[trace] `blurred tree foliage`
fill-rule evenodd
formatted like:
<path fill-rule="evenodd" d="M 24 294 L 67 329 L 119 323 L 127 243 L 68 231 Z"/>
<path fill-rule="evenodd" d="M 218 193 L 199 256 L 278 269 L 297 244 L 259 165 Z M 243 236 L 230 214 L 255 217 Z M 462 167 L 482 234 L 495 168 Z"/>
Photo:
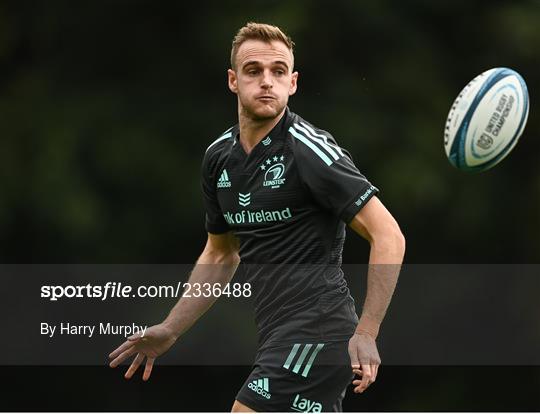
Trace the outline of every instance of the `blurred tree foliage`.
<path fill-rule="evenodd" d="M 540 0 L 517 1 L 415 0 L 401 1 L 281 1 L 273 0 L 205 2 L 118 0 L 78 2 L 74 1 L 0 1 L 0 255 L 2 262 L 155 263 L 188 263 L 195 260 L 206 238 L 199 184 L 200 165 L 205 148 L 224 130 L 236 122 L 236 100 L 225 85 L 231 40 L 237 29 L 249 20 L 275 23 L 290 33 L 296 43 L 296 62 L 300 75 L 300 89 L 290 102 L 291 109 L 332 134 L 351 152 L 361 171 L 381 189 L 381 198 L 398 220 L 408 240 L 408 263 L 538 263 L 540 259 L 540 228 L 539 119 L 535 111 L 539 96 Z M 443 150 L 443 128 L 449 108 L 462 87 L 480 72 L 501 65 L 518 70 L 528 83 L 532 107 L 524 136 L 509 158 L 489 172 L 468 175 L 450 167 Z M 486 408 L 473 402 L 483 378 L 456 371 L 409 370 L 407 366 L 393 376 L 398 391 L 389 394 L 387 386 L 370 392 L 367 407 L 359 397 L 348 398 L 348 409 L 439 409 Z M 519 388 L 514 370 L 490 372 L 492 388 L 484 391 L 485 401 L 499 401 L 505 394 L 508 405 L 488 407 L 531 407 L 538 384 L 537 370 Z M 153 404 L 156 399 L 144 398 L 142 389 L 117 384 L 99 389 L 104 377 L 100 370 L 84 386 L 74 385 L 70 396 L 94 390 L 99 397 L 94 404 L 135 402 Z M 345 262 L 367 261 L 368 244 L 351 234 L 345 249 Z M 495 400 L 488 396 L 495 388 L 506 390 L 508 385 L 515 386 Z M 178 388 L 165 376 L 169 389 L 176 396 Z M 48 371 L 43 371 L 42 384 L 51 383 Z M 221 395 L 227 408 L 233 392 Z M 512 378 L 504 387 L 493 378 Z M 124 399 L 117 398 L 116 389 L 124 389 Z M 515 304 L 528 288 L 523 285 Z"/>
<path fill-rule="evenodd" d="M 236 122 L 236 102 L 226 85 L 230 40 L 241 25 L 250 20 L 274 23 L 286 29 L 296 41 L 296 59 L 301 88 L 290 103 L 291 109 L 330 132 L 352 153 L 360 169 L 382 190 L 381 198 L 397 218 L 408 238 L 408 262 L 538 262 L 540 258 L 540 175 L 537 171 L 539 122 L 535 112 L 536 92 L 539 86 L 538 63 L 540 1 L 397 1 L 321 2 L 299 1 L 168 2 L 115 0 L 91 2 L 0 2 L 0 221 L 1 254 L 3 262 L 192 262 L 200 251 L 205 237 L 199 183 L 200 164 L 205 147 L 222 131 Z M 525 134 L 511 156 L 493 170 L 482 174 L 466 174 L 452 168 L 445 158 L 442 141 L 445 118 L 453 99 L 467 82 L 483 70 L 503 65 L 519 71 L 529 84 L 532 108 Z M 348 239 L 345 261 L 358 260 L 358 249 L 367 261 L 367 244 L 355 236 Z"/>

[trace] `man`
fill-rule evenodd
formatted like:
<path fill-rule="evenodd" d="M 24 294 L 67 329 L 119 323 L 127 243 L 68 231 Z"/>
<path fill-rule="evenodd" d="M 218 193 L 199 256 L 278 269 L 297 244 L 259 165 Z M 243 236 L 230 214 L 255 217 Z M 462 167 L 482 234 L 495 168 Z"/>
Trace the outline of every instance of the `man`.
<path fill-rule="evenodd" d="M 363 392 L 376 378 L 380 361 L 375 340 L 395 287 L 404 252 L 404 240 L 397 223 L 375 195 L 378 191 L 355 167 L 349 154 L 339 147 L 331 135 L 307 122 L 287 109 L 288 98 L 296 92 L 298 73 L 294 72 L 293 41 L 278 28 L 264 24 L 249 23 L 238 32 L 233 42 L 228 80 L 229 88 L 237 95 L 239 123 L 228 130 L 208 147 L 203 162 L 202 183 L 206 212 L 207 243 L 190 277 L 189 283 L 229 283 L 241 260 L 255 297 L 257 322 L 259 333 L 259 348 L 253 370 L 236 397 L 232 411 L 340 411 L 343 395 L 354 374 L 361 377 L 353 381 L 355 392 Z M 143 380 L 149 379 L 155 359 L 174 344 L 217 299 L 182 297 L 163 322 L 148 329 L 144 337 L 136 334 L 110 354 L 113 368 L 130 356 L 137 354 L 124 377 L 130 378 L 146 358 Z M 346 224 L 371 243 L 367 294 L 359 321 L 340 266 Z"/>

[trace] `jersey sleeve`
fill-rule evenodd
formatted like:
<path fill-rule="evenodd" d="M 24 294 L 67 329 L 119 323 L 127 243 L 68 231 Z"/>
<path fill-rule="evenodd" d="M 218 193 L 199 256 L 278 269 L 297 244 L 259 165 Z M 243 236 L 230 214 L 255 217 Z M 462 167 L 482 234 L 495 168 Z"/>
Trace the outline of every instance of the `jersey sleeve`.
<path fill-rule="evenodd" d="M 216 189 L 216 177 L 215 179 L 216 169 L 215 162 L 212 162 L 212 153 L 208 150 L 203 159 L 201 175 L 201 185 L 203 197 L 203 201 L 206 214 L 205 223 L 206 232 L 213 234 L 222 234 L 231 231 L 223 216 L 222 211 L 217 198 Z"/>
<path fill-rule="evenodd" d="M 337 216 L 343 221 L 348 224 L 363 207 L 379 190 L 367 180 L 365 176 L 361 174 L 353 162 L 349 152 L 339 147 L 334 139 L 330 134 L 315 130 L 307 125 L 297 125 L 289 130 L 297 142 L 295 156 L 301 180 L 314 197 L 317 203 Z"/>

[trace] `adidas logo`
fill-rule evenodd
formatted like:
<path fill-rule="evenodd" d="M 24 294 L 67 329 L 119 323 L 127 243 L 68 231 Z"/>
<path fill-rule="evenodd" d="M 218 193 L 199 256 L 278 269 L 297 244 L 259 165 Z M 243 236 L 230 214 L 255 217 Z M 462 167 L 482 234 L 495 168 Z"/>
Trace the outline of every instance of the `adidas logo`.
<path fill-rule="evenodd" d="M 224 169 L 217 183 L 217 188 L 227 188 L 231 187 L 231 183 L 229 179 L 228 173 L 227 173 L 226 169 Z"/>
<path fill-rule="evenodd" d="M 249 383 L 248 384 L 248 388 L 265 398 L 270 400 L 271 396 L 271 395 L 269 391 L 269 380 L 268 378 L 265 378 L 261 379 L 255 380 Z"/>
<path fill-rule="evenodd" d="M 270 144 L 272 141 L 270 137 L 267 137 L 267 138 L 262 141 L 262 142 L 264 145 L 265 146 L 271 145 Z"/>

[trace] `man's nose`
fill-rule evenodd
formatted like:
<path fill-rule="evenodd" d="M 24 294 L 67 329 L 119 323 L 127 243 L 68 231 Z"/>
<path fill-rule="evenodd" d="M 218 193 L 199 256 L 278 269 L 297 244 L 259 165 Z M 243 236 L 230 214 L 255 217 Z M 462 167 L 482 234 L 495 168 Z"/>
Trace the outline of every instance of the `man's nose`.
<path fill-rule="evenodd" d="M 271 74 L 272 73 L 268 70 L 264 70 L 261 82 L 261 87 L 267 89 L 272 87 L 273 85 L 273 80 Z"/>

